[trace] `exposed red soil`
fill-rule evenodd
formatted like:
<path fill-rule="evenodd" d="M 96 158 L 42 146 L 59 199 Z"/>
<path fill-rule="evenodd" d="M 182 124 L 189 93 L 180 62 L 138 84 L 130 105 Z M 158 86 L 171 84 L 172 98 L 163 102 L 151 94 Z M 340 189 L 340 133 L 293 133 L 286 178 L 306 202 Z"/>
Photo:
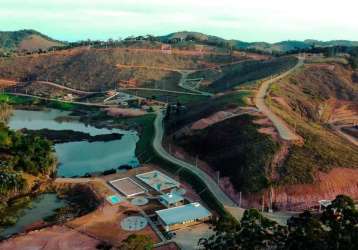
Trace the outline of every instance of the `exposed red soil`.
<path fill-rule="evenodd" d="M 129 108 L 128 109 L 120 108 L 108 108 L 104 110 L 107 112 L 107 115 L 115 117 L 133 117 L 140 116 L 146 114 L 146 112 L 142 110 L 137 109 L 133 109 Z"/>
<path fill-rule="evenodd" d="M 318 172 L 315 183 L 310 184 L 290 185 L 274 188 L 273 193 L 273 204 L 276 209 L 283 210 L 301 211 L 318 205 L 318 201 L 326 199 L 330 200 L 334 199 L 337 195 L 343 194 L 351 196 L 354 199 L 358 199 L 358 169 L 342 168 L 335 168 L 328 173 Z M 245 198 L 245 205 L 259 208 L 262 203 L 262 195 L 251 195 Z M 265 206 L 268 207 L 269 195 L 268 189 L 265 193 Z"/>
<path fill-rule="evenodd" d="M 100 242 L 99 241 L 86 235 L 71 229 L 64 226 L 54 226 L 52 227 L 36 231 L 35 231 L 6 240 L 0 243 L 0 249 L 4 250 L 27 249 L 59 250 L 69 250 L 67 249 L 76 250 L 89 250 L 96 249 L 96 245 Z"/>
<path fill-rule="evenodd" d="M 106 202 L 98 209 L 92 213 L 86 215 L 67 223 L 68 226 L 75 229 L 75 230 L 105 241 L 117 246 L 119 246 L 123 240 L 133 233 L 128 231 L 123 230 L 120 225 L 121 220 L 128 216 L 124 213 L 127 211 L 136 211 L 139 215 L 139 209 L 127 202 L 123 202 L 119 205 L 113 206 Z M 158 237 L 151 227 L 149 225 L 141 230 L 135 233 L 147 235 L 151 237 L 154 243 L 158 243 L 160 241 Z"/>
<path fill-rule="evenodd" d="M 7 79 L 0 79 L 0 89 L 6 88 L 16 85 L 17 82 L 13 80 Z"/>
<path fill-rule="evenodd" d="M 331 109 L 329 120 L 329 123 L 336 123 L 345 124 L 350 122 L 353 120 L 358 120 L 358 103 L 354 103 L 354 102 L 331 99 L 329 102 Z"/>

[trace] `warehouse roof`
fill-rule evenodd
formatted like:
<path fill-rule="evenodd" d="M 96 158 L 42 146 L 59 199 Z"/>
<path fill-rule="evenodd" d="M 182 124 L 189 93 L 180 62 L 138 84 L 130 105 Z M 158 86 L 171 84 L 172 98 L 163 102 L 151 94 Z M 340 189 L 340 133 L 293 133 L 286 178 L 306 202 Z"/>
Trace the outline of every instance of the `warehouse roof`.
<path fill-rule="evenodd" d="M 194 220 L 207 218 L 207 217 L 211 216 L 211 213 L 203 206 L 199 203 L 195 202 L 197 203 L 192 203 L 185 205 L 156 211 L 157 214 L 162 220 L 166 225 L 172 225 Z"/>
<path fill-rule="evenodd" d="M 160 198 L 160 199 L 165 201 L 168 204 L 174 204 L 176 203 L 184 200 L 184 197 L 179 194 L 172 192 L 174 193 L 169 193 L 161 195 Z"/>

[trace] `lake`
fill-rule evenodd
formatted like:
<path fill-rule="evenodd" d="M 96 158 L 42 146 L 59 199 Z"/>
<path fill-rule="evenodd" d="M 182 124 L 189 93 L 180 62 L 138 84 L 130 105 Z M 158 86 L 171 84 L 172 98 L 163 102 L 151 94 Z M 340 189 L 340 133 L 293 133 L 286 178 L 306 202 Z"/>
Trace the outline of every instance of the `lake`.
<path fill-rule="evenodd" d="M 57 198 L 56 194 L 50 193 L 42 194 L 37 197 L 31 201 L 31 207 L 25 208 L 20 211 L 20 215 L 21 215 L 15 225 L 6 228 L 2 231 L 0 231 L 0 236 L 6 237 L 13 234 L 23 232 L 27 227 L 36 222 L 40 221 L 46 217 L 54 214 L 55 212 L 54 210 L 58 208 L 65 207 L 66 203 L 65 201 Z"/>
<path fill-rule="evenodd" d="M 91 136 L 116 133 L 124 135 L 120 140 L 116 140 L 104 142 L 92 142 L 84 141 L 63 143 L 54 145 L 59 164 L 56 175 L 65 177 L 82 176 L 87 173 L 100 172 L 114 168 L 116 169 L 122 165 L 129 165 L 135 167 L 139 165 L 138 160 L 135 155 L 136 144 L 139 139 L 137 132 L 119 129 L 98 128 L 88 125 L 76 120 L 60 121 L 56 118 L 69 116 L 70 112 L 52 109 L 43 111 L 15 110 L 9 122 L 9 127 L 16 130 L 24 128 L 31 130 L 47 129 L 56 130 L 70 130 L 82 132 L 90 134 Z"/>

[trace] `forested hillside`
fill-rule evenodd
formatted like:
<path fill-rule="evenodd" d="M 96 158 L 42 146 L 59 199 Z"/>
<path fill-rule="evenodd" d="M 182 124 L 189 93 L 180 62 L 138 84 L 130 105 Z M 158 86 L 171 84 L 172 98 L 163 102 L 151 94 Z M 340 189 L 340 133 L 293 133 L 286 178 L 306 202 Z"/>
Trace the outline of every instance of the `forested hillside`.
<path fill-rule="evenodd" d="M 39 176 L 50 175 L 55 169 L 55 165 L 56 161 L 53 152 L 52 143 L 37 136 L 25 135 L 19 132 L 16 132 L 9 129 L 4 122 L 7 120 L 11 112 L 10 108 L 5 104 L 1 104 L 0 123 L 0 179 L 0 201 L 6 200 L 10 194 L 10 196 L 23 191 L 28 187 L 27 184 L 26 175 Z"/>

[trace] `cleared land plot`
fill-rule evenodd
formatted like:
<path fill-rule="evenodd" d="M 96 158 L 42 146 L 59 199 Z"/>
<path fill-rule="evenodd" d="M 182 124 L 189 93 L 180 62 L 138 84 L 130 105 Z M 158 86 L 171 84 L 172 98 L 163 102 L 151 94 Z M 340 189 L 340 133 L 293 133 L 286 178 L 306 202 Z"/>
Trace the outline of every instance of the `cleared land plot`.
<path fill-rule="evenodd" d="M 128 177 L 120 179 L 119 179 L 108 182 L 116 189 L 121 193 L 127 197 L 131 197 L 137 195 L 145 193 L 147 190 L 140 185 L 138 184 L 130 178 Z"/>
<path fill-rule="evenodd" d="M 61 250 L 76 249 L 80 249 L 87 250 L 96 249 L 96 245 L 97 245 L 101 242 L 91 237 L 64 226 L 55 226 L 53 227 L 47 228 L 40 230 L 31 232 L 27 234 L 14 237 L 0 243 L 0 249 L 4 250 L 25 249 Z"/>
<path fill-rule="evenodd" d="M 156 170 L 153 171 L 136 175 L 136 177 L 157 191 L 161 192 L 162 191 L 174 188 L 175 187 L 179 187 L 180 185 L 181 184 L 168 176 Z"/>
<path fill-rule="evenodd" d="M 134 206 L 127 202 L 122 203 L 114 206 L 107 203 L 102 207 L 91 213 L 76 219 L 67 223 L 66 225 L 76 230 L 85 234 L 93 237 L 107 242 L 115 246 L 121 245 L 122 241 L 128 237 L 129 235 L 133 234 L 133 231 L 127 231 L 123 229 L 120 224 L 121 221 L 129 216 L 140 216 L 140 211 Z M 153 242 L 156 243 L 160 242 L 160 239 L 149 224 L 135 233 L 140 234 L 147 235 L 152 238 Z"/>
<path fill-rule="evenodd" d="M 147 98 L 163 102 L 174 103 L 180 102 L 181 104 L 193 103 L 205 100 L 209 98 L 210 97 L 200 95 L 182 94 L 173 93 L 161 91 L 151 90 L 135 90 L 125 89 L 121 91 L 123 92 L 139 96 L 145 98 Z M 186 91 L 182 89 L 181 91 Z"/>

